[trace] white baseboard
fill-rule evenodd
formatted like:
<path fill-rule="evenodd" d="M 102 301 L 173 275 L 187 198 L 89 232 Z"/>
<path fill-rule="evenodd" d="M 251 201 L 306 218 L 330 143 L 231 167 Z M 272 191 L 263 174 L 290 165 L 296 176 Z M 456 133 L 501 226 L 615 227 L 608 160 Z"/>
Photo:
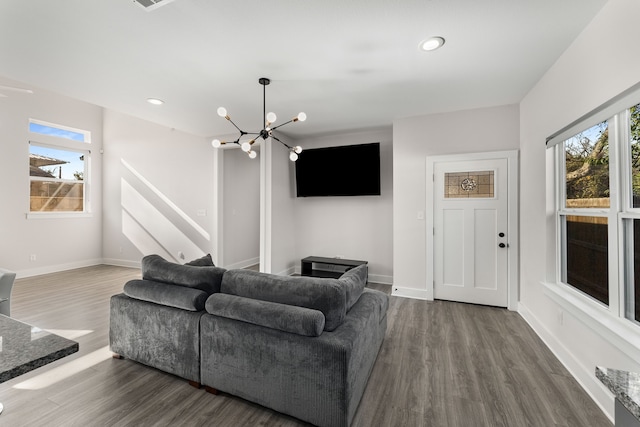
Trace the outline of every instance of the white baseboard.
<path fill-rule="evenodd" d="M 110 258 L 104 258 L 102 261 L 103 264 L 123 267 L 136 268 L 141 268 L 141 262 L 139 261 L 134 261 L 118 259 Z"/>
<path fill-rule="evenodd" d="M 86 267 L 102 264 L 104 260 L 100 259 L 89 259 L 75 262 L 62 264 L 46 266 L 30 269 L 16 271 L 16 279 L 35 276 L 59 272 L 69 270 Z"/>
<path fill-rule="evenodd" d="M 595 366 L 588 370 L 538 319 L 525 305 L 519 302 L 518 312 L 575 379 L 596 404 L 610 420 L 614 424 L 614 400 L 607 388 L 595 377 Z"/>
<path fill-rule="evenodd" d="M 427 290 L 416 289 L 412 288 L 405 288 L 394 286 L 392 286 L 392 291 L 391 295 L 394 296 L 409 298 L 424 300 L 430 300 L 429 295 Z"/>
<path fill-rule="evenodd" d="M 277 273 L 276 274 L 280 276 L 288 276 L 292 275 L 296 273 L 296 269 L 295 267 L 291 267 L 289 268 Z"/>
<path fill-rule="evenodd" d="M 229 270 L 234 269 L 241 269 L 258 264 L 260 263 L 260 259 L 259 257 L 255 257 L 250 259 L 244 260 L 234 263 L 226 265 L 224 265 L 224 268 Z"/>
<path fill-rule="evenodd" d="M 369 274 L 368 277 L 368 281 L 371 283 L 375 283 L 388 285 L 392 285 L 393 283 L 393 276 L 374 274 Z"/>

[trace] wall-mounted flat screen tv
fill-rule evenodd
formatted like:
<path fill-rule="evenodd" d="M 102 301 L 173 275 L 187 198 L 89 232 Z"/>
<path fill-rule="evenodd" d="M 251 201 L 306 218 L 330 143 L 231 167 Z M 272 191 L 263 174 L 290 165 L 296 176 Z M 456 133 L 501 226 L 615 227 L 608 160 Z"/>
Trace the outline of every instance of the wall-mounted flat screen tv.
<path fill-rule="evenodd" d="M 297 197 L 344 196 L 357 196 L 380 195 L 380 142 L 364 144 L 308 149 L 301 152 L 299 157 L 295 164 Z"/>

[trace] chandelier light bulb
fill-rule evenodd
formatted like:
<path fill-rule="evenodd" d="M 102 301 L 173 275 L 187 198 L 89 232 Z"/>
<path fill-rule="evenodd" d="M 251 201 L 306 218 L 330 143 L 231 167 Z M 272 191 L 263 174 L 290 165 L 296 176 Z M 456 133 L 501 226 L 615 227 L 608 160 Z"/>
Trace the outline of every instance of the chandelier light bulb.
<path fill-rule="evenodd" d="M 444 45 L 445 41 L 444 38 L 440 37 L 432 37 L 423 41 L 420 46 L 422 50 L 427 51 L 432 51 L 437 49 Z"/>
<path fill-rule="evenodd" d="M 301 146 L 290 146 L 271 133 L 280 127 L 296 121 L 305 122 L 308 116 L 303 112 L 301 112 L 290 120 L 286 121 L 279 125 L 273 126 L 277 119 L 275 112 L 266 112 L 266 86 L 271 83 L 270 79 L 265 77 L 260 77 L 257 82 L 263 87 L 262 93 L 263 117 L 264 121 L 261 129 L 256 132 L 247 132 L 241 129 L 229 116 L 226 108 L 221 106 L 217 108 L 217 114 L 221 117 L 230 122 L 237 130 L 239 134 L 235 140 L 226 142 L 215 139 L 211 140 L 211 143 L 214 148 L 218 148 L 226 144 L 235 144 L 252 159 L 258 156 L 257 152 L 253 151 L 252 147 L 258 138 L 262 138 L 266 142 L 277 141 L 288 149 L 289 153 L 289 159 L 294 162 L 299 159 L 299 155 L 303 150 Z M 248 135 L 257 135 L 243 142 L 239 141 Z"/>

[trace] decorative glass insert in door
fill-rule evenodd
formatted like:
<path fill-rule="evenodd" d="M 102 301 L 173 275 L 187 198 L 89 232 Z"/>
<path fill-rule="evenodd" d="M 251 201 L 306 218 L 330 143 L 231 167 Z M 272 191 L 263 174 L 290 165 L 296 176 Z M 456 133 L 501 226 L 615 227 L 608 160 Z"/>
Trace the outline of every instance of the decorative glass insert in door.
<path fill-rule="evenodd" d="M 470 171 L 468 172 L 463 172 L 445 173 L 444 186 L 444 198 L 494 198 L 494 171 Z"/>

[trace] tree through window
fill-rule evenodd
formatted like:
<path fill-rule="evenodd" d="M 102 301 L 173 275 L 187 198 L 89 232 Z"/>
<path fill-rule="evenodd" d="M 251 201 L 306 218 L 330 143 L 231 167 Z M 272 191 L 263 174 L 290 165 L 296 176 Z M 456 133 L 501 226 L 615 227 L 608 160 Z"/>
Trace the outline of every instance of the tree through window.
<path fill-rule="evenodd" d="M 610 207 L 609 198 L 609 140 L 608 123 L 604 121 L 570 138 L 565 141 L 565 155 L 566 208 L 606 208 Z"/>

